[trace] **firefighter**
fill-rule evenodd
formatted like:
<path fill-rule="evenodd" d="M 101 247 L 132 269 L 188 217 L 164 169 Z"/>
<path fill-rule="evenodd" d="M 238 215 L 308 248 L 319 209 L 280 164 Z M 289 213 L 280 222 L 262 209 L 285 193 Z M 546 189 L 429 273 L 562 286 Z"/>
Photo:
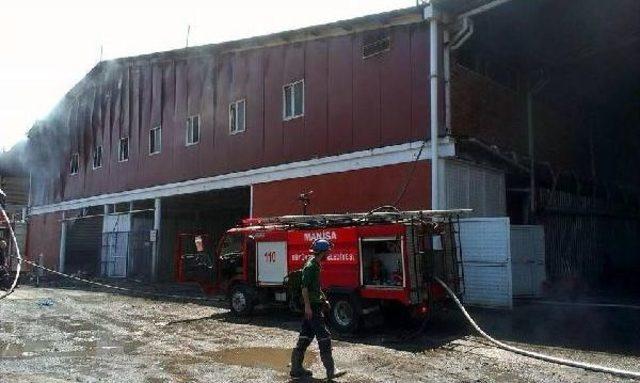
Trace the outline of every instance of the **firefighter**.
<path fill-rule="evenodd" d="M 331 336 L 324 319 L 324 311 L 330 308 L 328 301 L 320 288 L 320 274 L 321 270 L 320 261 L 326 258 L 331 247 L 331 243 L 323 239 L 319 239 L 313 242 L 310 251 L 312 255 L 302 269 L 301 287 L 304 304 L 304 318 L 297 343 L 292 352 L 290 376 L 294 378 L 310 377 L 313 373 L 303 367 L 304 354 L 314 337 L 317 339 L 321 360 L 326 370 L 328 383 L 334 378 L 344 375 L 345 371 L 336 371 L 332 355 Z"/>

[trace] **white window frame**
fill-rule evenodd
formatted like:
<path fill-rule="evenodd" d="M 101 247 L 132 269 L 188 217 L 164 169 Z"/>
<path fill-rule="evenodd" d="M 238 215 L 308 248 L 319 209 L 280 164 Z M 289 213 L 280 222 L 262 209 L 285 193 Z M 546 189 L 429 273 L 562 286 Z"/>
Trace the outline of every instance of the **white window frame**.
<path fill-rule="evenodd" d="M 149 155 L 156 155 L 160 153 L 162 149 L 162 127 L 160 124 L 149 130 Z M 151 136 L 155 131 L 159 131 L 158 138 L 159 136 L 159 140 L 154 140 L 155 143 L 160 145 L 157 145 L 157 150 L 152 152 L 151 143 Z"/>
<path fill-rule="evenodd" d="M 92 158 L 92 165 L 93 170 L 95 170 L 101 168 L 103 163 L 103 149 L 102 145 L 97 145 L 99 146 L 94 146 Z M 97 166 L 96 164 L 96 160 L 98 159 L 99 160 Z M 97 154 L 98 158 L 96 158 Z"/>
<path fill-rule="evenodd" d="M 122 137 L 119 139 L 118 150 L 118 162 L 125 162 L 129 160 L 129 137 Z M 127 156 L 124 160 L 123 158 L 122 147 L 123 140 L 126 140 L 127 152 Z"/>
<path fill-rule="evenodd" d="M 304 116 L 305 108 L 305 87 L 304 78 L 284 85 L 282 95 L 282 110 L 283 120 L 286 121 L 302 117 Z M 302 109 L 299 114 L 295 114 L 295 84 L 302 83 Z M 291 105 L 292 116 L 286 116 L 286 90 L 289 86 L 292 90 Z"/>
<path fill-rule="evenodd" d="M 229 134 L 233 135 L 247 131 L 246 130 L 246 108 L 247 104 L 246 102 L 246 98 L 243 98 L 230 103 L 229 106 Z M 243 124 L 242 129 L 238 129 L 237 123 L 238 121 L 238 106 L 240 103 L 244 103 L 243 112 Z M 235 116 L 234 116 L 236 124 L 236 128 L 234 131 L 232 128 L 232 122 L 231 109 L 235 104 Z"/>
<path fill-rule="evenodd" d="M 185 146 L 189 146 L 196 145 L 200 142 L 201 127 L 200 129 L 201 123 L 201 119 L 199 114 L 195 114 L 197 115 L 192 115 L 187 117 L 186 121 L 185 140 Z M 190 131 L 193 127 L 193 123 L 194 119 L 197 119 L 198 123 L 198 139 L 195 141 L 189 141 L 189 135 Z M 193 139 L 193 134 L 191 136 Z"/>
<path fill-rule="evenodd" d="M 70 167 L 70 175 L 77 175 L 79 172 L 79 164 L 80 166 L 79 159 L 79 154 L 78 152 L 71 154 Z M 76 167 L 75 172 L 74 169 L 74 161 L 75 159 Z"/>

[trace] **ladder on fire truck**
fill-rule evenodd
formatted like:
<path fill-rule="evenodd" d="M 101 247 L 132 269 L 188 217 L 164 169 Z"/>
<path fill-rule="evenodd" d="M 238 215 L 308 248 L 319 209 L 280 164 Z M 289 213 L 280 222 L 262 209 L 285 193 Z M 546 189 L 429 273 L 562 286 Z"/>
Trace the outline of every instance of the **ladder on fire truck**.
<path fill-rule="evenodd" d="M 255 218 L 245 220 L 245 225 L 255 225 L 259 226 L 272 225 L 286 225 L 307 227 L 320 226 L 361 225 L 375 223 L 406 222 L 414 220 L 436 221 L 456 217 L 470 213 L 472 209 L 430 210 L 402 211 L 387 206 L 364 213 L 325 214 L 307 215 L 291 215 Z"/>

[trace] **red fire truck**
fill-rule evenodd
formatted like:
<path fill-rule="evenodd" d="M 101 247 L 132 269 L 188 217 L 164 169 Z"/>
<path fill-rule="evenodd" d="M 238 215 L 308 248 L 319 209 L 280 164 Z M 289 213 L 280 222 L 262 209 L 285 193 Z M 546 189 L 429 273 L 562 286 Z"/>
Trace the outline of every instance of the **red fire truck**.
<path fill-rule="evenodd" d="M 219 242 L 214 255 L 210 256 L 206 250 L 209 237 L 205 234 L 179 235 L 176 257 L 176 276 L 178 281 L 195 281 L 200 283 L 206 291 L 227 293 L 232 313 L 239 315 L 249 315 L 256 305 L 281 304 L 298 311 L 301 307 L 299 293 L 292 280 L 310 255 L 309 250 L 312 241 L 321 238 L 328 240 L 334 245 L 322 265 L 321 284 L 331 303 L 330 322 L 335 329 L 341 332 L 353 332 L 372 314 L 393 306 L 401 305 L 411 309 L 415 315 L 427 316 L 446 296 L 445 291 L 432 279 L 435 275 L 460 292 L 461 285 L 460 249 L 456 247 L 456 219 L 468 209 L 440 211 L 378 211 L 369 213 L 289 216 L 245 219 L 241 224 L 227 231 Z"/>

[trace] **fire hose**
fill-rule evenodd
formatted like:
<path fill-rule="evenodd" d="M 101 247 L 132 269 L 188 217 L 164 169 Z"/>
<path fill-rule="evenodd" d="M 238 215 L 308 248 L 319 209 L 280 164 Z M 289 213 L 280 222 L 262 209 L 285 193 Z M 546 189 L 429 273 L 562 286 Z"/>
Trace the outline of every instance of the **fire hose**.
<path fill-rule="evenodd" d="M 0 300 L 5 298 L 10 295 L 14 291 L 18 281 L 21 270 L 22 259 L 17 241 L 15 235 L 14 231 L 10 223 L 9 217 L 8 217 L 4 208 L 0 205 L 1 218 L 6 222 L 10 233 L 12 238 L 13 244 L 15 247 L 18 261 L 16 269 L 16 274 L 14 279 L 9 289 L 5 292 L 0 295 Z M 0 194 L 5 194 L 1 191 L 0 189 Z M 0 265 L 1 268 L 5 265 Z"/>
<path fill-rule="evenodd" d="M 640 372 L 626 370 L 613 368 L 587 363 L 575 361 L 568 359 L 552 356 L 536 352 L 529 351 L 509 345 L 495 339 L 482 330 L 472 318 L 466 310 L 454 292 L 439 278 L 435 276 L 435 280 L 446 290 L 448 294 L 454 301 L 467 320 L 481 336 L 499 348 L 508 351 L 547 362 L 574 367 L 597 372 L 601 372 L 628 378 L 640 379 Z"/>

